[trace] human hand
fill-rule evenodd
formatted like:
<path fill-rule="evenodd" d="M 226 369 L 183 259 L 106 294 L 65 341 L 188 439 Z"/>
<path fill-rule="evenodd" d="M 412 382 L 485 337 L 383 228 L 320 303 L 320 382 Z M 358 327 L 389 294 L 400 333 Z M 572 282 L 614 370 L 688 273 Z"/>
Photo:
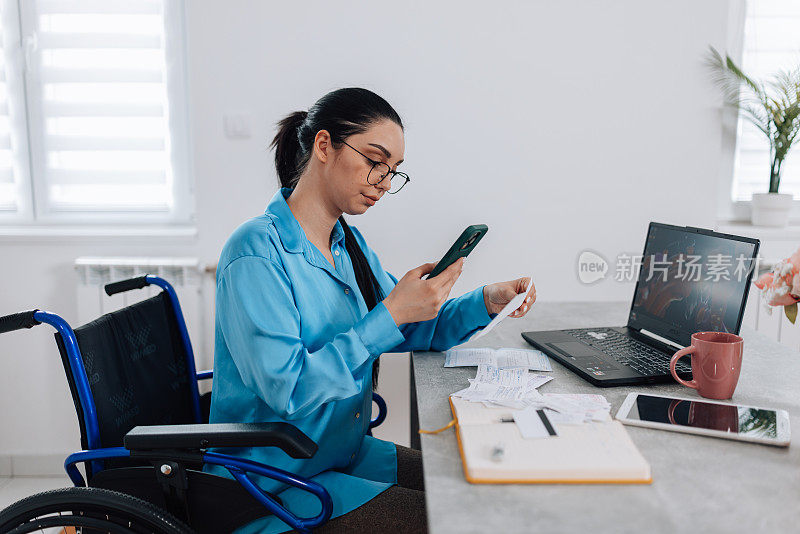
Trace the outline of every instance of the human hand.
<path fill-rule="evenodd" d="M 527 295 L 520 307 L 513 311 L 509 316 L 515 318 L 524 316 L 536 299 L 536 289 L 530 277 L 524 277 L 515 280 L 491 284 L 484 287 L 484 301 L 488 314 L 494 314 L 499 313 L 516 295 L 525 291 L 526 286 L 530 283 L 530 287 Z"/>
<path fill-rule="evenodd" d="M 435 318 L 438 314 L 439 310 L 448 297 L 450 290 L 462 272 L 464 260 L 462 256 L 433 279 L 423 279 L 421 278 L 432 271 L 437 263 L 427 263 L 409 271 L 401 278 L 387 297 L 382 301 L 398 326 L 405 323 L 423 321 Z"/>

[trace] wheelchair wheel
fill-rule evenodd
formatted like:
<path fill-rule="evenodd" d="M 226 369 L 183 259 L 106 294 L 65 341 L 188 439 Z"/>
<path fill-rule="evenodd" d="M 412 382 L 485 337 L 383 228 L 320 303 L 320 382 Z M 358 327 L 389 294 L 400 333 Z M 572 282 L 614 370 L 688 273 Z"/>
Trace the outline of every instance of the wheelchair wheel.
<path fill-rule="evenodd" d="M 150 503 L 123 493 L 98 488 L 70 487 L 43 492 L 18 501 L 0 512 L 0 534 L 22 534 L 32 532 L 91 534 L 103 533 L 124 534 L 193 534 L 192 529 L 166 511 Z"/>

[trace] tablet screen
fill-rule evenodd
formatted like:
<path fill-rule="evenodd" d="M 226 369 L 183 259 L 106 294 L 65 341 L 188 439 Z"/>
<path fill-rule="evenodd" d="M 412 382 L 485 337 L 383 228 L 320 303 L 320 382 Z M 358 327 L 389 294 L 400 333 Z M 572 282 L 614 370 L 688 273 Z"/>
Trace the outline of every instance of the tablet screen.
<path fill-rule="evenodd" d="M 675 399 L 639 394 L 626 418 L 665 424 L 699 428 L 755 437 L 777 438 L 777 413 L 773 410 L 731 405 L 724 405 L 700 401 Z"/>

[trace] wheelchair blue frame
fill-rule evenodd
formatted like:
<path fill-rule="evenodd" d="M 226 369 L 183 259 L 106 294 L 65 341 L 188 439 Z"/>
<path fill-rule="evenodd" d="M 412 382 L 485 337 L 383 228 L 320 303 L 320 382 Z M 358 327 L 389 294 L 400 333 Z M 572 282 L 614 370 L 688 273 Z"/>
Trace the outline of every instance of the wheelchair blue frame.
<path fill-rule="evenodd" d="M 242 486 L 272 513 L 297 531 L 306 533 L 328 521 L 333 511 L 332 499 L 325 488 L 318 483 L 299 477 L 286 471 L 247 460 L 217 453 L 207 452 L 202 455 L 202 462 L 224 466 Z M 247 476 L 247 472 L 258 474 L 312 493 L 321 501 L 321 512 L 312 518 L 299 518 L 287 510 L 261 489 Z M 65 470 L 75 486 L 82 487 L 86 484 L 76 464 L 83 462 L 105 459 L 130 457 L 130 451 L 123 447 L 110 447 L 72 453 L 65 461 Z"/>
<path fill-rule="evenodd" d="M 319 484 L 274 467 L 264 465 L 240 458 L 207 451 L 202 457 L 204 462 L 224 466 L 241 485 L 273 514 L 293 528 L 301 532 L 306 532 L 327 522 L 333 510 L 332 500 L 325 488 Z M 93 473 L 103 470 L 101 459 L 130 457 L 130 451 L 122 447 L 102 448 L 95 404 L 74 332 L 68 323 L 58 315 L 49 312 L 36 310 L 34 320 L 53 326 L 62 337 L 83 413 L 87 439 L 88 450 L 72 453 L 65 461 L 65 470 L 75 486 L 87 486 L 76 464 L 83 462 L 91 462 Z M 321 501 L 321 511 L 317 516 L 310 518 L 297 517 L 264 492 L 248 477 L 247 473 L 258 474 L 312 493 Z M 166 291 L 174 310 L 187 358 L 187 369 L 196 379 L 190 385 L 195 423 L 202 423 L 197 380 L 213 379 L 213 370 L 196 372 L 193 352 L 178 298 L 172 286 L 165 279 L 148 274 L 145 279 L 148 284 L 156 285 Z M 374 392 L 373 400 L 379 407 L 379 415 L 370 421 L 369 430 L 381 424 L 386 418 L 386 402 Z"/>

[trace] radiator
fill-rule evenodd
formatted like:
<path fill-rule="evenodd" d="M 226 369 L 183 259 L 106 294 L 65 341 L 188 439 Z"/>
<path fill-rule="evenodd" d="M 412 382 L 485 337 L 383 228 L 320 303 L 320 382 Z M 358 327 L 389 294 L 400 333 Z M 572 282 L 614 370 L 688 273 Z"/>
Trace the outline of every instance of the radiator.
<path fill-rule="evenodd" d="M 787 319 L 782 307 L 773 307 L 768 310 L 761 300 L 761 292 L 753 285 L 749 296 L 742 324 L 752 328 L 774 340 L 795 350 L 800 350 L 800 318 L 794 325 Z"/>
<path fill-rule="evenodd" d="M 77 324 L 72 326 L 82 325 L 102 315 L 153 296 L 162 290 L 155 285 L 110 296 L 104 292 L 104 284 L 146 274 L 156 275 L 168 281 L 176 291 L 187 326 L 198 370 L 212 369 L 213 365 L 213 330 L 214 266 L 203 266 L 197 258 L 133 257 L 81 257 L 74 260 L 77 273 Z"/>

